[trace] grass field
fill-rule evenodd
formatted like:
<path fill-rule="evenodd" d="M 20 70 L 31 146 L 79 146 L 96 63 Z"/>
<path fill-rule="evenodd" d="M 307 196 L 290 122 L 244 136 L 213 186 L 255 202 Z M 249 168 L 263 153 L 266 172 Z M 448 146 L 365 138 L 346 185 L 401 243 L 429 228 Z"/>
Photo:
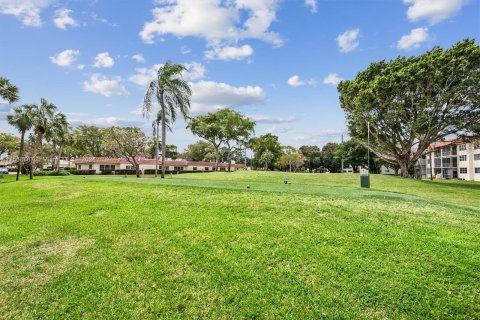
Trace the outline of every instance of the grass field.
<path fill-rule="evenodd" d="M 253 172 L 170 175 L 165 179 L 99 176 L 46 177 L 16 182 L 9 176 L 0 181 L 0 319 L 152 319 L 156 318 L 341 319 L 480 319 L 480 183 L 453 181 L 417 181 L 385 176 L 372 176 L 372 190 L 359 189 L 357 174 L 296 174 Z M 290 185 L 282 183 L 285 176 L 289 177 Z"/>

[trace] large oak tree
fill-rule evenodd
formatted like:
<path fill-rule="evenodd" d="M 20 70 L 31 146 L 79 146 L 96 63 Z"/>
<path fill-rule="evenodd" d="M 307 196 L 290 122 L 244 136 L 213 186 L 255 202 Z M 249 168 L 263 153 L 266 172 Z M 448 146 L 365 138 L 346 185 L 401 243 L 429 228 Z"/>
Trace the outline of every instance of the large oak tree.
<path fill-rule="evenodd" d="M 412 177 L 415 164 L 432 142 L 441 140 L 452 134 L 467 134 L 476 128 L 480 120 L 480 47 L 472 40 L 467 39 L 456 44 L 448 50 L 437 47 L 422 55 L 408 58 L 400 57 L 388 62 L 384 61 L 373 63 L 364 71 L 360 72 L 354 80 L 339 83 L 340 103 L 346 114 L 350 135 L 365 144 L 367 139 L 367 123 L 370 122 L 371 149 L 381 158 L 400 167 L 402 176 Z"/>

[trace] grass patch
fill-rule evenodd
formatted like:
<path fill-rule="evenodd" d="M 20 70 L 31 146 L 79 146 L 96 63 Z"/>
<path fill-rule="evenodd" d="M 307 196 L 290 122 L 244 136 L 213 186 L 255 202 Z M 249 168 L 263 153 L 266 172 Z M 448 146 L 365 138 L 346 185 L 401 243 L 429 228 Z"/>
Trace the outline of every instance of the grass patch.
<path fill-rule="evenodd" d="M 22 180 L 16 184 L 9 176 L 0 185 L 0 314 L 7 318 L 89 319 L 106 318 L 273 318 L 442 319 L 446 318 L 467 319 L 480 318 L 480 184 L 460 181 L 417 181 L 385 176 L 372 176 L 372 190 L 360 190 L 357 174 L 293 174 L 257 172 L 174 174 L 165 179 L 99 176 L 42 177 L 32 181 Z M 290 185 L 282 184 L 285 176 L 289 177 Z"/>

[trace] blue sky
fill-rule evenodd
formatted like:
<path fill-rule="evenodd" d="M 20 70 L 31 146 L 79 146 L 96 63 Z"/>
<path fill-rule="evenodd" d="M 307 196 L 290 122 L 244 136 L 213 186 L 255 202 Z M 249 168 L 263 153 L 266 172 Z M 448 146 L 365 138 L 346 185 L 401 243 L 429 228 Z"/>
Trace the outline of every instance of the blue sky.
<path fill-rule="evenodd" d="M 373 61 L 420 54 L 437 45 L 446 48 L 463 38 L 480 38 L 480 5 L 478 0 L 235 0 L 177 0 L 143 1 L 123 0 L 71 1 L 51 0 L 0 0 L 0 75 L 9 79 L 20 88 L 21 101 L 17 104 L 38 103 L 41 97 L 57 105 L 58 109 L 67 114 L 73 127 L 81 124 L 112 125 L 137 125 L 150 134 L 150 124 L 138 111 L 153 70 L 167 60 L 185 64 L 190 70 L 183 76 L 191 82 L 193 90 L 192 116 L 222 107 L 232 107 L 257 121 L 256 135 L 271 132 L 279 136 L 282 143 L 299 147 L 304 144 L 322 145 L 329 141 L 337 141 L 347 132 L 343 112 L 339 106 L 336 85 L 340 79 L 351 79 Z M 196 140 L 185 128 L 183 121 L 178 121 L 167 138 L 167 142 L 177 144 L 180 150 Z M 0 107 L 0 131 L 13 132 L 4 119 L 13 106 L 2 103 Z"/>

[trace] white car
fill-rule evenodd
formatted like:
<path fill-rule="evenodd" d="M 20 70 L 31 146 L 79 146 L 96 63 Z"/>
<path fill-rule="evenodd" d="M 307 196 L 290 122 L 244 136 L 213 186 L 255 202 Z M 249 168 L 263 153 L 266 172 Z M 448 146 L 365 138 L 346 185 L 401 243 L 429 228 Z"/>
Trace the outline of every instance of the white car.
<path fill-rule="evenodd" d="M 4 167 L 0 167 L 0 174 L 8 174 L 8 169 Z"/>

